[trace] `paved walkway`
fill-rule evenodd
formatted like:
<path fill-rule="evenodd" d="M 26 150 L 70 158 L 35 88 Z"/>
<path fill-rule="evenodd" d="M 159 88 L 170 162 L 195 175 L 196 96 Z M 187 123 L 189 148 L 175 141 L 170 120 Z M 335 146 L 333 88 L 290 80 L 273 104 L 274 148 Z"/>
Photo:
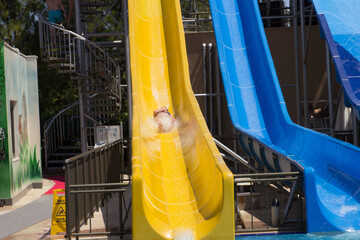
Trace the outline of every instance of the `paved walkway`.
<path fill-rule="evenodd" d="M 36 200 L 22 207 L 15 210 L 2 215 L 0 215 L 0 239 L 15 233 L 26 228 L 44 220 L 51 218 L 52 210 L 52 195 L 44 195 Z"/>
<path fill-rule="evenodd" d="M 32 189 L 22 198 L 18 202 L 12 206 L 5 206 L 0 209 L 0 239 L 5 240 L 13 240 L 36 239 L 46 240 L 59 239 L 64 239 L 64 234 L 60 234 L 53 236 L 50 235 L 52 206 L 52 195 L 45 195 L 53 187 L 55 187 L 56 180 L 43 179 L 43 189 Z M 118 218 L 115 214 L 118 206 L 118 200 L 116 196 L 115 198 L 109 200 L 109 216 L 107 216 L 105 207 L 101 207 L 99 211 L 94 213 L 94 218 L 92 218 L 92 226 L 94 232 L 101 231 L 102 233 L 106 229 L 105 219 L 109 219 L 109 227 L 111 228 L 113 224 L 116 226 Z M 125 195 L 125 198 L 128 205 L 129 198 L 131 195 L 131 189 L 130 186 Z M 81 226 L 81 232 L 87 232 L 90 226 L 88 225 Z M 125 228 L 131 229 L 131 213 Z M 99 239 L 111 239 L 109 240 L 121 239 L 117 236 L 109 236 L 109 238 L 96 238 Z M 125 239 L 131 239 L 131 235 L 125 235 Z"/>
<path fill-rule="evenodd" d="M 45 220 L 49 219 L 49 223 L 46 228 L 50 229 L 52 208 L 52 195 L 42 195 L 54 186 L 54 181 L 46 179 L 43 179 L 43 189 L 31 189 L 28 193 L 12 206 L 5 206 L 0 208 L 0 239 L 42 239 L 37 237 L 9 238 L 14 234 L 28 228 Z M 36 231 L 44 232 L 42 227 L 40 231 L 37 228 Z"/>

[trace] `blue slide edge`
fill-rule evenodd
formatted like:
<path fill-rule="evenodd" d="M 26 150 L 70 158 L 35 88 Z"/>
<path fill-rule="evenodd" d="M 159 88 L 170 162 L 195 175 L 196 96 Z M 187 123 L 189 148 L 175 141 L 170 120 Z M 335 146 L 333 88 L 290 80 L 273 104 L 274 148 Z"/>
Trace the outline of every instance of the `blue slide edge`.
<path fill-rule="evenodd" d="M 344 5 L 344 1 L 336 3 L 332 0 L 311 0 L 315 8 L 320 25 L 334 62 L 337 73 L 337 79 L 342 85 L 344 92 L 346 107 L 352 107 L 355 111 L 356 116 L 360 121 L 360 94 L 358 93 L 360 88 L 360 61 L 353 55 L 355 51 L 359 57 L 360 55 L 359 48 L 354 48 L 355 42 L 349 46 L 350 45 L 345 43 L 347 39 L 356 36 L 356 40 L 359 40 L 357 29 L 352 31 L 351 24 L 358 24 L 358 22 L 352 23 L 346 20 L 342 21 L 337 21 L 332 28 L 339 40 L 346 40 L 339 42 L 335 40 L 327 20 L 327 15 L 331 14 L 331 15 L 335 16 L 342 11 L 344 11 L 344 9 L 340 7 L 336 7 L 337 4 Z M 352 0 L 346 0 L 346 3 L 354 7 L 359 5 L 359 3 Z M 346 10 L 346 14 L 352 14 L 352 13 Z M 349 47 L 353 49 L 349 52 Z M 342 31 L 342 35 L 338 33 Z"/>
<path fill-rule="evenodd" d="M 271 166 L 273 171 L 288 171 L 289 169 L 284 162 L 289 162 L 303 172 L 304 176 L 307 214 L 307 232 L 323 232 L 360 230 L 360 206 L 359 202 L 360 182 L 360 149 L 352 145 L 294 124 L 289 117 L 276 74 L 275 69 L 267 42 L 258 6 L 257 0 L 209 0 L 210 4 L 220 61 L 220 65 L 230 114 L 233 124 L 241 133 L 239 137 L 240 142 L 245 151 L 253 156 L 258 162 L 262 161 L 265 167 Z M 332 201 L 342 199 L 339 206 L 339 201 L 335 203 Z M 340 206 L 343 211 L 338 211 Z"/>

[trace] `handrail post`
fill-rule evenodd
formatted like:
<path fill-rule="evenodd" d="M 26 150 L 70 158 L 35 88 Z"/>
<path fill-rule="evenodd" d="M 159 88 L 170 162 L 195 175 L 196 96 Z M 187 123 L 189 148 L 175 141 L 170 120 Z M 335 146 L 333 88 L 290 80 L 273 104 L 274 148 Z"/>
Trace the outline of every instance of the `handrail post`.
<path fill-rule="evenodd" d="M 66 229 L 67 239 L 71 239 L 71 224 L 70 209 L 69 205 L 70 201 L 70 191 L 69 184 L 70 186 L 69 175 L 69 165 L 66 159 L 65 172 L 65 195 L 66 213 Z"/>

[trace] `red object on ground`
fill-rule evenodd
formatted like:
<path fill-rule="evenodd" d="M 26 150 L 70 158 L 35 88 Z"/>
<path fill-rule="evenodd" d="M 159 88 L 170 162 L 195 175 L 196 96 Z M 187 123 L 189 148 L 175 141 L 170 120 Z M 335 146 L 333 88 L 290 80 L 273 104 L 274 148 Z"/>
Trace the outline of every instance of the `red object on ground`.
<path fill-rule="evenodd" d="M 53 190 L 58 189 L 65 189 L 65 183 L 64 176 L 49 176 L 51 177 L 47 177 L 47 179 L 52 180 L 56 183 L 55 184 L 53 187 L 43 194 L 43 195 L 47 195 L 51 194 L 51 195 L 53 194 Z"/>

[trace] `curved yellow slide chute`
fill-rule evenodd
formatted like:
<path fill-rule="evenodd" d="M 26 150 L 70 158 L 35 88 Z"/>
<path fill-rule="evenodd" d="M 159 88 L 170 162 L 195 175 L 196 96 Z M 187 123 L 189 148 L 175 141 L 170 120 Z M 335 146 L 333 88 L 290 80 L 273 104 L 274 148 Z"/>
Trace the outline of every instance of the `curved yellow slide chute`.
<path fill-rule="evenodd" d="M 234 225 L 233 176 L 225 164 L 210 134 L 192 90 L 190 83 L 184 33 L 179 0 L 129 0 L 129 17 L 133 110 L 133 139 L 132 143 L 133 183 L 132 189 L 133 199 L 133 239 L 234 239 Z M 170 132 L 166 133 L 159 132 L 153 119 L 153 111 L 165 105 L 176 118 L 175 128 Z"/>

